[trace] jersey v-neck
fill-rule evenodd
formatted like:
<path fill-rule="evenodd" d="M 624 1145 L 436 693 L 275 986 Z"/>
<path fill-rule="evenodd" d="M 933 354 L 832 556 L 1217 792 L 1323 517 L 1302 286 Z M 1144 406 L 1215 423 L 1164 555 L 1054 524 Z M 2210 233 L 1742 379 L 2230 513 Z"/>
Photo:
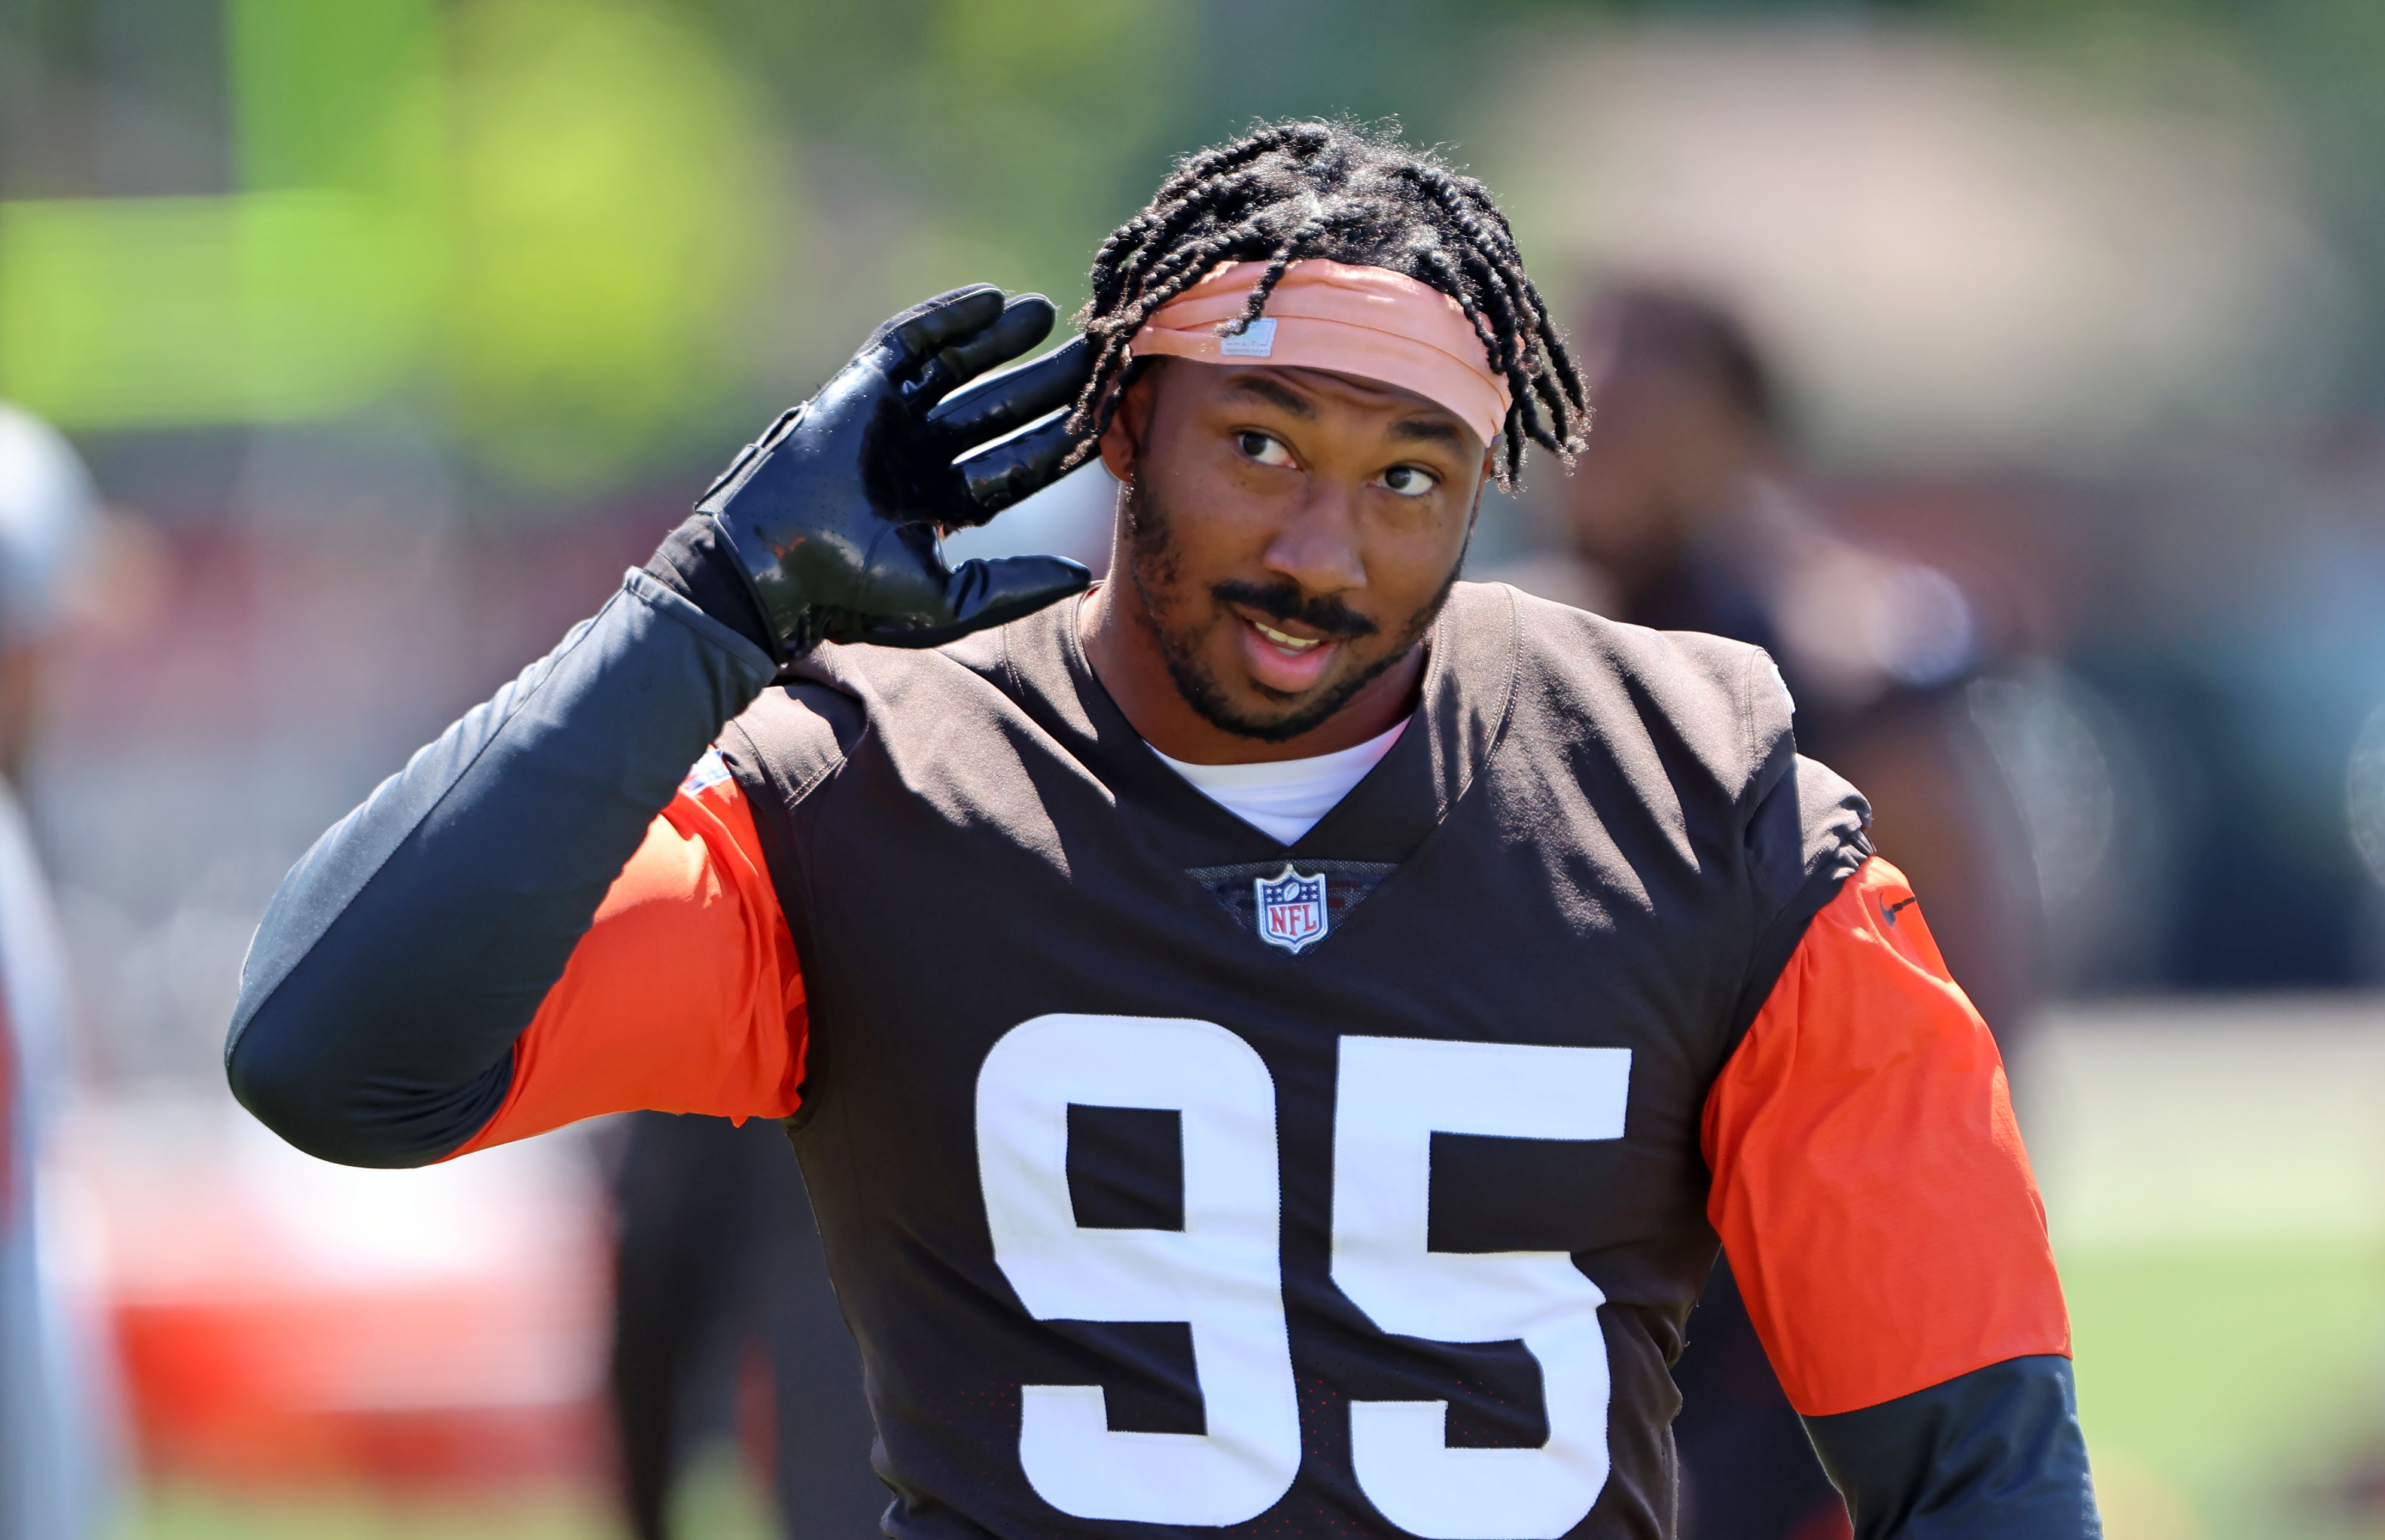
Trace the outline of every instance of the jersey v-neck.
<path fill-rule="evenodd" d="M 1409 725 L 1372 769 L 1291 847 L 1219 805 L 1165 763 L 1134 728 L 1094 673 L 1081 647 L 1077 604 L 1059 604 L 1030 619 L 987 632 L 981 660 L 966 642 L 951 649 L 957 662 L 988 673 L 1069 762 L 1105 789 L 1116 812 L 1118 834 L 1164 865 L 1185 871 L 1271 862 L 1279 871 L 1284 857 L 1399 865 L 1418 850 L 1487 764 L 1505 730 L 1517 668 L 1512 590 L 1460 583 L 1430 635 L 1424 677 Z"/>
<path fill-rule="evenodd" d="M 1202 764 L 1180 761 L 1154 750 L 1154 754 L 1214 802 L 1286 846 L 1295 844 L 1347 795 L 1390 751 L 1408 725 L 1405 717 L 1387 731 L 1348 749 L 1294 760 L 1230 764 Z"/>

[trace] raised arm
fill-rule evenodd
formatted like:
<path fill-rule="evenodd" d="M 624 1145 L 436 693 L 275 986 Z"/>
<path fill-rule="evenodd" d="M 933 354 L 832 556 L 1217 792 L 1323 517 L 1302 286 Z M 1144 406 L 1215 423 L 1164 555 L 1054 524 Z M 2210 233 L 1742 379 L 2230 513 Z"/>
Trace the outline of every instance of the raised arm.
<path fill-rule="evenodd" d="M 730 1117 L 782 1117 L 797 1110 L 807 1041 L 805 987 L 787 925 L 779 907 L 749 808 L 717 754 L 706 753 L 608 890 L 591 926 L 512 1050 L 510 1080 L 503 1102 L 459 1154 L 614 1112 L 642 1109 Z"/>
<path fill-rule="evenodd" d="M 1714 1179 L 1709 1210 L 1770 1360 L 1833 1482 L 1847 1499 L 1858 1540 L 2084 1540 L 2101 1534 L 2074 1399 L 2067 1321 L 2039 1200 L 1992 1037 L 1947 971 L 1902 874 L 1872 857 L 1815 917 L 1708 1099 L 1702 1132 Z"/>
<path fill-rule="evenodd" d="M 250 947 L 226 1052 L 234 1095 L 287 1140 L 322 1158 L 360 1165 L 426 1164 L 466 1147 L 512 1099 L 519 1038 L 572 966 L 602 904 L 655 832 L 654 820 L 722 726 L 760 694 L 781 662 L 828 640 L 925 646 L 1025 614 L 1084 587 L 1083 568 L 1045 556 L 945 567 L 935 528 L 979 522 L 1051 478 L 1069 446 L 1060 419 L 964 454 L 1072 399 L 1089 361 L 1079 343 L 946 400 L 954 387 L 1033 346 L 1051 329 L 1051 304 L 980 286 L 942 296 L 887 322 L 821 392 L 744 451 L 653 561 L 551 654 L 451 727 L 320 839 L 285 879 Z M 551 1018 L 555 1043 L 575 1041 L 574 1021 Z M 618 1092 L 642 1105 L 642 1084 Z"/>

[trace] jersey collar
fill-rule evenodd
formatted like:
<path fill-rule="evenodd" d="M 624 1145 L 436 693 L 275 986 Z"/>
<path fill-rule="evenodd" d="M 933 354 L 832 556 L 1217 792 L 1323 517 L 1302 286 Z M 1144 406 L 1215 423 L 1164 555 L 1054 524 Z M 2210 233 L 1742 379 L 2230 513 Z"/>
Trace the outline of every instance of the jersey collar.
<path fill-rule="evenodd" d="M 1217 805 L 1168 767 L 1135 731 L 1090 665 L 1080 642 L 1077 602 L 1057 604 L 1002 629 L 1005 691 L 1113 793 L 1125 828 L 1179 868 L 1260 861 L 1278 856 L 1401 864 L 1420 847 L 1478 779 L 1501 740 L 1511 711 L 1517 664 L 1513 594 L 1505 586 L 1459 583 L 1428 637 L 1428 664 L 1409 728 L 1373 771 L 1299 841 L 1288 848 Z"/>

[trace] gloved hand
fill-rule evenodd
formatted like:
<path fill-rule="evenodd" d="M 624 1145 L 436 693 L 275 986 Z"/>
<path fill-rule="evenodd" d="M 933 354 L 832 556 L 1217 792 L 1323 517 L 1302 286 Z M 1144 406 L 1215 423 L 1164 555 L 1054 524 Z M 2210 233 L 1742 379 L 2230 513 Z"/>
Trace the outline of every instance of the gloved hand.
<path fill-rule="evenodd" d="M 745 579 L 778 656 L 793 659 L 826 640 L 926 647 L 1021 616 L 1085 589 L 1092 576 L 1079 564 L 1043 555 L 945 565 L 938 541 L 939 530 L 980 524 L 1051 481 L 1073 443 L 1061 416 L 994 446 L 976 448 L 1070 404 L 1091 372 L 1092 354 L 1081 339 L 960 394 L 954 389 L 1030 348 L 1051 331 L 1056 312 L 1046 298 L 1030 293 L 1005 304 L 1000 291 L 981 284 L 943 294 L 887 321 L 811 401 L 785 414 L 722 475 L 649 567 L 708 608 L 700 570 L 725 554 Z M 753 615 L 715 615 L 750 632 Z"/>

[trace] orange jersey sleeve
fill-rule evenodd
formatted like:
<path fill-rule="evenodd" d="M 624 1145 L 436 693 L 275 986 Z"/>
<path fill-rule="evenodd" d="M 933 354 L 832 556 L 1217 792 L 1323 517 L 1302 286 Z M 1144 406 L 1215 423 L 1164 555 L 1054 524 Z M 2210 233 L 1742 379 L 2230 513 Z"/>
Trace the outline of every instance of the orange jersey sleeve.
<path fill-rule="evenodd" d="M 592 925 L 517 1045 L 510 1089 L 495 1115 L 457 1154 L 520 1138 L 599 1114 L 642 1109 L 745 1117 L 788 1115 L 797 1105 L 805 1055 L 805 992 L 791 937 L 769 879 L 750 808 L 738 787 L 707 753 L 609 889 Z"/>
<path fill-rule="evenodd" d="M 1870 858 L 1818 914 L 1706 1099 L 1701 1132 L 1713 1179 L 1709 1208 L 1758 1333 L 1791 1402 L 1804 1415 L 1826 1416 L 1870 1407 L 2017 1356 L 2070 1353 L 2069 1332 L 2041 1201 L 2009 1100 L 2005 1073 L 1990 1031 L 1947 971 L 1904 876 L 1883 860 Z"/>

